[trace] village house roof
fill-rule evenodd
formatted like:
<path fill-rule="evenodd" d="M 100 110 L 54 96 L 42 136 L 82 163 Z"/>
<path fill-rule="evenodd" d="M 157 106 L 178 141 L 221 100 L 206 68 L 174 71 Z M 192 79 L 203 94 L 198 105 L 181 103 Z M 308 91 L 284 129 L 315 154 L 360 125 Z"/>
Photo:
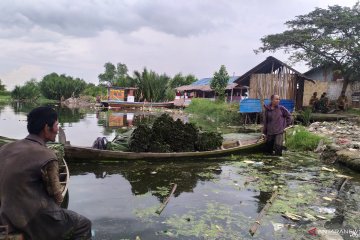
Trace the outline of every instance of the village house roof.
<path fill-rule="evenodd" d="M 212 78 L 203 78 L 189 85 L 181 86 L 176 88 L 176 90 L 181 91 L 203 91 L 208 92 L 213 91 L 210 86 L 210 85 Z M 234 82 L 240 77 L 238 76 L 234 76 L 229 78 L 228 84 L 226 88 L 228 90 L 235 88 L 238 84 Z"/>
<path fill-rule="evenodd" d="M 293 68 L 281 61 L 275 58 L 276 57 L 268 56 L 264 61 L 257 65 L 241 76 L 236 79 L 235 82 L 239 84 L 249 81 L 252 74 L 259 74 L 264 73 L 264 74 L 268 73 L 272 73 L 284 67 L 291 71 L 289 72 L 293 74 L 294 74 L 305 80 L 311 81 L 311 82 L 315 83 L 313 80 L 306 76 L 302 74 Z"/>

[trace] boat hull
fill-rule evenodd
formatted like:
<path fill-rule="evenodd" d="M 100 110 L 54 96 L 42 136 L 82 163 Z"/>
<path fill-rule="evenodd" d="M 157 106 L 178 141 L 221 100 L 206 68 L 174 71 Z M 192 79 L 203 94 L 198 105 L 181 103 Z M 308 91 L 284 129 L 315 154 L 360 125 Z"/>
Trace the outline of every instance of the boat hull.
<path fill-rule="evenodd" d="M 69 145 L 65 146 L 65 156 L 68 161 L 85 161 L 108 160 L 161 160 L 165 159 L 169 160 L 184 159 L 213 158 L 218 157 L 229 156 L 233 154 L 246 153 L 261 152 L 265 144 L 265 140 L 258 140 L 258 141 L 250 143 L 246 145 L 242 145 L 228 148 L 224 149 L 220 149 L 211 151 L 183 152 L 159 153 L 139 152 L 141 153 L 131 152 L 124 152 L 118 151 L 102 150 L 84 147 L 73 146 Z"/>
<path fill-rule="evenodd" d="M 118 108 L 132 108 L 151 107 L 160 108 L 162 107 L 167 108 L 171 108 L 174 106 L 174 102 L 153 102 L 155 103 L 147 102 L 131 102 L 121 101 L 110 100 L 106 101 L 102 101 L 101 103 L 103 107 Z"/>

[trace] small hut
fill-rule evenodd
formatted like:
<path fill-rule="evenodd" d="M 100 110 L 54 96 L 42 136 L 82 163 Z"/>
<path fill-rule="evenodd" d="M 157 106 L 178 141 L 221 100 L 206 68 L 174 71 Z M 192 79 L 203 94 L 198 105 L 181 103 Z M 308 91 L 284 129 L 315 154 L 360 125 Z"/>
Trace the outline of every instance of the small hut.
<path fill-rule="evenodd" d="M 271 56 L 241 76 L 233 82 L 238 84 L 238 87 L 249 86 L 249 92 L 248 97 L 252 99 L 264 99 L 268 98 L 273 94 L 278 94 L 281 99 L 292 101 L 296 109 L 300 109 L 303 105 L 304 83 L 306 81 L 315 82 L 313 80 L 305 76 L 288 65 L 277 59 Z"/>

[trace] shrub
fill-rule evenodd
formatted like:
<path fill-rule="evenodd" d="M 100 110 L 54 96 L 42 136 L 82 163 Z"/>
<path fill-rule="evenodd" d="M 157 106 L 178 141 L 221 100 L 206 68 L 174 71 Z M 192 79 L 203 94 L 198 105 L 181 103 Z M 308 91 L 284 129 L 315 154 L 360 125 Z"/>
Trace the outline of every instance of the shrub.
<path fill-rule="evenodd" d="M 292 130 L 288 130 L 286 134 L 286 145 L 290 150 L 311 151 L 315 150 L 319 143 L 321 139 L 327 140 L 325 138 L 312 133 L 308 131 L 303 127 L 299 126 L 297 126 Z"/>
<path fill-rule="evenodd" d="M 192 120 L 204 130 L 210 130 L 214 131 L 219 127 L 234 124 L 239 124 L 242 120 L 241 114 L 237 111 L 239 111 L 239 103 L 231 103 L 231 104 L 223 102 L 217 101 L 212 101 L 209 99 L 194 98 L 191 102 L 188 108 L 184 109 L 187 113 L 191 113 L 195 115 Z"/>

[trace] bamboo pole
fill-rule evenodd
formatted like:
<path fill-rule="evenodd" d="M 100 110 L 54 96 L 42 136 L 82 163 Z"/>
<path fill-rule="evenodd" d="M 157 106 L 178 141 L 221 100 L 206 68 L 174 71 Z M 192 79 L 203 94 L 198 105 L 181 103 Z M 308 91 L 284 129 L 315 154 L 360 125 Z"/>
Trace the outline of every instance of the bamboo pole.
<path fill-rule="evenodd" d="M 267 212 L 269 208 L 270 208 L 278 194 L 278 193 L 277 189 L 275 189 L 270 199 L 269 199 L 264 207 L 258 215 L 255 222 L 254 222 L 249 231 L 252 236 L 256 233 L 257 230 L 260 225 L 261 221 L 263 217 Z"/>
<path fill-rule="evenodd" d="M 161 205 L 156 211 L 156 213 L 160 215 L 161 213 L 167 205 L 170 200 L 171 197 L 174 193 L 177 187 L 177 184 L 174 184 L 173 188 L 171 192 L 164 202 Z"/>

